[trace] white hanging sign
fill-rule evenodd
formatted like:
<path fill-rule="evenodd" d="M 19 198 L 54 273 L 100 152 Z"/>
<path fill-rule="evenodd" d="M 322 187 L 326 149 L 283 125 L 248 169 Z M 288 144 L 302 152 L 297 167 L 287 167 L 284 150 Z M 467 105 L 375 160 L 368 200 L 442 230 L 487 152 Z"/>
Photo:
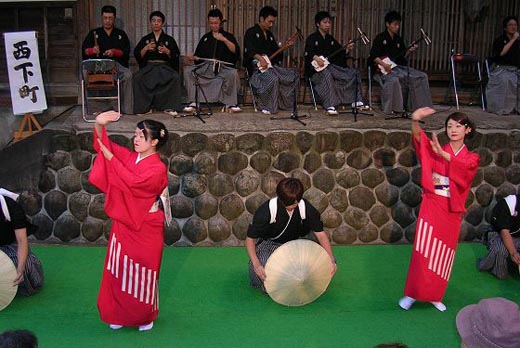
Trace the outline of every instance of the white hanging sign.
<path fill-rule="evenodd" d="M 40 65 L 37 39 L 35 30 L 34 31 L 20 32 L 4 33 L 5 45 L 12 105 L 14 115 L 20 115 L 30 113 L 40 113 L 47 108 L 46 99 Z"/>

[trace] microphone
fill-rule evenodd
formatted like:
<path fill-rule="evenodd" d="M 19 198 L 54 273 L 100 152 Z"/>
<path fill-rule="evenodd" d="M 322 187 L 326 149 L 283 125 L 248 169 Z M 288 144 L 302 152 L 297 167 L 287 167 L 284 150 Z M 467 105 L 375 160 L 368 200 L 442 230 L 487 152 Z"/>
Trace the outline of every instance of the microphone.
<path fill-rule="evenodd" d="M 421 33 L 422 37 L 426 44 L 427 45 L 429 45 L 433 42 L 432 41 L 431 39 L 423 29 L 424 28 L 420 28 Z"/>
<path fill-rule="evenodd" d="M 357 31 L 359 32 L 360 36 L 360 37 L 362 41 L 365 45 L 368 45 L 370 42 L 369 38 L 365 35 L 359 27 L 357 27 Z"/>

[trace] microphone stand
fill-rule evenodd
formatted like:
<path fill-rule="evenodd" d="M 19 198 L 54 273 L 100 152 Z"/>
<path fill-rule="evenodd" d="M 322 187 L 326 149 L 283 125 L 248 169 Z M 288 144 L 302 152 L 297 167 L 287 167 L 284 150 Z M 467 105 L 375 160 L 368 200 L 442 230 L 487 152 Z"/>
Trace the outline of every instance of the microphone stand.
<path fill-rule="evenodd" d="M 194 113 L 188 114 L 182 114 L 181 117 L 196 116 L 201 122 L 206 123 L 201 116 L 211 116 L 213 113 L 203 88 L 200 84 L 198 70 L 205 64 L 201 64 L 201 65 L 192 70 L 192 73 L 195 78 L 195 104 L 196 104 Z M 206 105 L 209 111 L 207 112 L 201 112 L 202 108 L 201 109 L 199 94 L 199 89 L 202 94 Z"/>
<path fill-rule="evenodd" d="M 294 91 L 293 109 L 292 112 L 290 116 L 286 117 L 271 116 L 270 119 L 272 120 L 276 120 L 289 119 L 294 120 L 300 123 L 305 126 L 306 126 L 306 122 L 305 124 L 301 119 L 306 118 L 308 118 L 308 115 L 300 115 L 298 114 L 297 103 L 297 98 L 298 94 L 296 88 Z"/>
<path fill-rule="evenodd" d="M 364 115 L 373 116 L 373 113 L 362 111 L 360 112 L 357 107 L 358 97 L 359 82 L 360 76 L 356 75 L 355 78 L 355 92 L 354 96 L 355 96 L 351 111 L 341 112 L 338 113 L 341 114 L 350 114 L 350 113 L 354 115 L 354 122 L 357 122 L 357 115 L 360 114 Z M 353 62 L 353 68 L 355 72 L 359 73 L 359 70 L 357 62 L 360 58 L 348 57 L 346 58 L 351 58 Z"/>

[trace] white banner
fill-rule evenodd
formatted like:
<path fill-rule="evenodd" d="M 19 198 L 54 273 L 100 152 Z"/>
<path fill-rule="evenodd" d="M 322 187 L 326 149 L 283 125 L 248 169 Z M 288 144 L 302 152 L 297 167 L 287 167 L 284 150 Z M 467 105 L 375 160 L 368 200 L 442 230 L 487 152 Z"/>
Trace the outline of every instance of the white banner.
<path fill-rule="evenodd" d="M 8 72 L 13 112 L 16 116 L 28 113 L 40 113 L 47 108 L 45 92 L 41 72 L 38 50 L 38 45 L 35 31 L 29 31 L 27 32 L 22 32 L 4 33 L 6 55 L 8 68 Z"/>

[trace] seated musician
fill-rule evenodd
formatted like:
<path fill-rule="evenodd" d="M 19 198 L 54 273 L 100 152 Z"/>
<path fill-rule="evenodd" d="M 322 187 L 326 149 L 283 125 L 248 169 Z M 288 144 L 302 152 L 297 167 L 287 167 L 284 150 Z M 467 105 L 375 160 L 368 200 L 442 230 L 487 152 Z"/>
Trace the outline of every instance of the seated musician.
<path fill-rule="evenodd" d="M 487 105 L 488 111 L 501 115 L 510 114 L 514 111 L 520 114 L 520 91 L 519 87 L 520 81 L 520 46 L 517 17 L 509 16 L 503 20 L 503 34 L 495 39 L 493 46 L 493 52 L 492 56 L 493 66 L 490 72 L 489 81 L 486 88 Z"/>
<path fill-rule="evenodd" d="M 210 32 L 206 33 L 200 40 L 193 56 L 186 56 L 187 61 L 196 62 L 196 66 L 187 66 L 184 71 L 184 78 L 185 84 L 188 94 L 189 106 L 184 108 L 184 112 L 191 113 L 195 111 L 196 103 L 196 88 L 195 74 L 197 74 L 199 87 L 202 88 L 208 102 L 219 102 L 225 104 L 225 109 L 229 112 L 238 112 L 242 111 L 238 104 L 237 98 L 240 82 L 238 71 L 235 67 L 240 55 L 240 51 L 238 43 L 236 39 L 231 33 L 222 30 L 223 14 L 219 9 L 211 9 L 207 16 L 210 28 Z M 202 97 L 199 90 L 199 102 Z"/>
<path fill-rule="evenodd" d="M 317 28 L 316 32 L 308 36 L 305 46 L 305 66 L 306 76 L 310 78 L 315 87 L 316 92 L 322 102 L 323 106 L 329 115 L 337 115 L 336 106 L 353 103 L 353 107 L 364 105 L 360 100 L 362 95 L 361 86 L 362 86 L 359 71 L 352 69 L 347 66 L 347 54 L 354 46 L 353 42 L 346 46 L 346 50 L 329 34 L 332 22 L 330 14 L 324 11 L 319 11 L 315 17 L 315 24 Z M 314 61 L 319 67 L 323 67 L 329 63 L 323 70 L 317 72 L 311 63 Z"/>
<path fill-rule="evenodd" d="M 251 84 L 256 93 L 263 114 L 277 113 L 279 109 L 289 110 L 294 108 L 296 102 L 297 92 L 299 85 L 299 76 L 296 70 L 280 67 L 284 57 L 281 52 L 270 60 L 269 57 L 279 49 L 276 39 L 270 29 L 273 25 L 276 19 L 278 14 L 276 10 L 269 6 L 264 6 L 259 13 L 259 22 L 247 30 L 244 37 L 244 59 L 243 64 L 248 70 Z M 284 45 L 288 47 L 294 43 L 290 41 Z"/>
<path fill-rule="evenodd" d="M 114 59 L 117 63 L 117 76 L 120 80 L 121 100 L 121 108 L 120 112 L 124 114 L 133 114 L 132 74 L 129 68 L 130 43 L 127 34 L 119 28 L 115 28 L 116 8 L 112 6 L 108 5 L 102 7 L 101 11 L 102 15 L 102 27 L 90 31 L 87 35 L 82 44 L 82 51 L 83 59 Z"/>
<path fill-rule="evenodd" d="M 391 11 L 386 14 L 385 18 L 386 30 L 375 37 L 368 62 L 372 65 L 372 71 L 374 71 L 374 78 L 382 87 L 381 93 L 382 109 L 385 114 L 399 113 L 403 112 L 405 107 L 408 111 L 413 111 L 421 107 L 431 107 L 432 103 L 427 74 L 418 70 L 411 68 L 407 63 L 407 57 L 417 49 L 415 42 L 408 48 L 405 45 L 403 39 L 398 35 L 401 22 L 401 17 L 399 13 L 395 11 Z M 407 98 L 403 98 L 403 91 L 407 94 Z M 389 57 L 390 61 L 384 59 Z"/>
<path fill-rule="evenodd" d="M 137 114 L 143 114 L 151 111 L 154 109 L 162 111 L 173 116 L 177 116 L 177 110 L 180 110 L 180 99 L 181 89 L 179 72 L 178 74 L 180 53 L 178 46 L 174 38 L 166 34 L 162 29 L 165 22 L 165 17 L 163 13 L 159 11 L 155 11 L 150 14 L 149 18 L 152 28 L 152 32 L 142 38 L 134 49 L 134 55 L 139 65 L 140 71 L 134 75 L 134 112 Z"/>

